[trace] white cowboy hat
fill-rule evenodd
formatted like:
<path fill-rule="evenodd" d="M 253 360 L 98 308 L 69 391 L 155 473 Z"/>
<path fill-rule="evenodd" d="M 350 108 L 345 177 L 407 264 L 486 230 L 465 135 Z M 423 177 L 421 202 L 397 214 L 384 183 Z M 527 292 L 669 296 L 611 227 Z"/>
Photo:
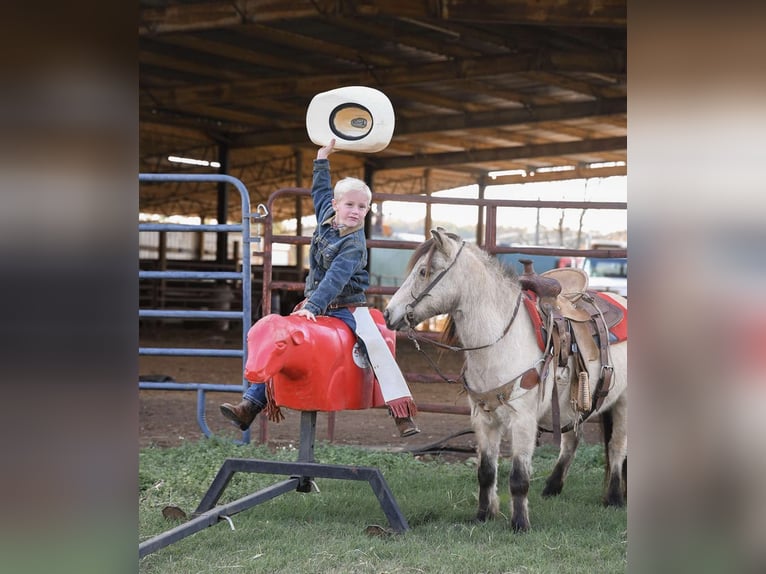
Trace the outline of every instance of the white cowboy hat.
<path fill-rule="evenodd" d="M 333 137 L 336 141 L 335 148 L 339 150 L 349 150 L 370 153 L 379 151 L 387 147 L 393 134 L 395 119 L 393 107 L 387 96 L 378 90 L 363 86 L 347 86 L 314 95 L 308 107 L 306 117 L 306 125 L 309 137 L 313 143 L 322 146 L 327 145 Z"/>

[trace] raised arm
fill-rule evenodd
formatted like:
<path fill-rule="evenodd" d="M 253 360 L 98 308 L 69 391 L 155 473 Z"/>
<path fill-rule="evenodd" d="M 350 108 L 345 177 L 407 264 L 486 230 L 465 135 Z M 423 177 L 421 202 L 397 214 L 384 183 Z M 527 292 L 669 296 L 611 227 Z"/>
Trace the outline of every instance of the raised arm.
<path fill-rule="evenodd" d="M 327 159 L 329 155 L 335 151 L 334 147 L 336 142 L 336 141 L 333 137 L 327 145 L 322 147 L 318 149 L 316 159 Z"/>

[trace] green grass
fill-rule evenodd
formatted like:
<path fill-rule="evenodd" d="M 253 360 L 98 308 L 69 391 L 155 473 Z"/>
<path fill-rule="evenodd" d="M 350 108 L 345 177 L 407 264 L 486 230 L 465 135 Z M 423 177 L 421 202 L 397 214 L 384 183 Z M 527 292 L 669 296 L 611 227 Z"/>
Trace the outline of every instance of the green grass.
<path fill-rule="evenodd" d="M 556 452 L 550 447 L 542 447 L 536 452 L 529 500 L 531 531 L 515 535 L 507 523 L 509 461 L 502 459 L 499 474 L 501 511 L 506 515 L 482 525 L 472 523 L 477 503 L 476 467 L 472 462 L 447 463 L 437 458 L 422 461 L 409 455 L 373 452 L 357 448 L 317 444 L 316 459 L 324 463 L 379 467 L 411 528 L 404 534 L 385 537 L 366 535 L 365 527 L 372 524 L 389 526 L 368 482 L 324 479 L 317 480 L 321 492 L 304 493 L 290 492 L 233 516 L 234 531 L 223 521 L 141 559 L 139 572 L 180 574 L 233 572 L 296 573 L 531 573 L 582 574 L 626 572 L 627 511 L 603 508 L 601 501 L 603 453 L 599 445 L 585 445 L 579 450 L 562 496 L 544 500 L 540 495 L 545 478 L 555 462 Z M 298 453 L 293 449 L 272 450 L 260 445 L 238 446 L 224 441 L 206 440 L 172 449 L 148 448 L 140 452 L 139 534 L 141 542 L 180 523 L 164 520 L 161 510 L 169 504 L 193 512 L 223 461 L 229 457 L 295 461 Z M 285 479 L 281 476 L 240 473 L 234 476 L 219 503 L 225 503 Z"/>

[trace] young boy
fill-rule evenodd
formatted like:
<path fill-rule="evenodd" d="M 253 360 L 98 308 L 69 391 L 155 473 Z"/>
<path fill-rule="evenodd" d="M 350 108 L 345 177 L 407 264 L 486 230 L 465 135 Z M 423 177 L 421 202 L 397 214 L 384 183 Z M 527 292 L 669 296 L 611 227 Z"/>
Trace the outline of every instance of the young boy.
<path fill-rule="evenodd" d="M 366 306 L 365 292 L 369 285 L 369 275 L 365 268 L 367 264 L 366 238 L 364 232 L 365 218 L 371 203 L 371 190 L 363 181 L 355 178 L 341 179 L 332 189 L 328 156 L 334 151 L 335 139 L 319 149 L 314 164 L 312 195 L 317 221 L 310 248 L 310 267 L 304 294 L 306 298 L 301 307 L 292 313 L 316 322 L 316 315 L 333 316 L 345 322 L 353 332 L 357 333 L 357 322 L 351 308 Z M 266 384 L 254 383 L 249 387 L 238 405 L 224 403 L 220 408 L 223 415 L 244 431 L 249 428 L 255 417 L 266 405 Z M 389 407 L 401 436 L 406 437 L 420 432 L 406 409 L 397 409 L 399 416 Z M 385 381 L 380 380 L 383 369 L 375 369 L 382 388 Z M 393 361 L 390 352 L 388 357 L 382 357 L 384 363 Z M 362 316 L 366 328 L 369 323 L 368 314 Z M 401 381 L 406 388 L 397 367 L 392 367 Z M 381 364 L 379 360 L 372 362 L 374 366 Z"/>

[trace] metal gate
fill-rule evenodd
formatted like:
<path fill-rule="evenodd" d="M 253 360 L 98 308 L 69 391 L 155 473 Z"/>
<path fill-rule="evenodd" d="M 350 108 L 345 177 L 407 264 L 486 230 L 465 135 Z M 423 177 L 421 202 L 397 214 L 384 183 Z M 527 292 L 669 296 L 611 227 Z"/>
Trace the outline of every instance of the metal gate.
<path fill-rule="evenodd" d="M 139 318 L 210 319 L 242 321 L 242 345 L 240 349 L 159 347 L 139 347 L 139 355 L 147 355 L 209 357 L 241 357 L 243 374 L 246 360 L 246 337 L 252 323 L 252 267 L 251 262 L 252 244 L 260 241 L 260 237 L 251 237 L 251 223 L 257 223 L 269 216 L 267 209 L 262 203 L 258 205 L 255 213 L 251 213 L 249 191 L 239 179 L 227 175 L 209 174 L 139 174 L 139 183 L 196 182 L 220 182 L 232 185 L 238 190 L 241 200 L 241 224 L 189 224 L 139 223 L 139 231 L 206 232 L 237 232 L 241 234 L 242 244 L 242 263 L 240 271 L 158 270 L 139 270 L 139 279 L 154 279 L 158 280 L 181 279 L 194 281 L 233 280 L 240 282 L 242 295 L 242 311 L 234 311 L 199 309 L 178 310 L 150 308 L 139 308 Z M 197 421 L 205 437 L 213 436 L 206 422 L 205 403 L 205 393 L 209 391 L 223 391 L 243 393 L 250 383 L 243 377 L 240 384 L 218 384 L 199 382 L 192 383 L 156 381 L 139 381 L 139 389 L 197 391 Z M 250 440 L 250 429 L 242 433 L 242 441 L 247 444 Z"/>

